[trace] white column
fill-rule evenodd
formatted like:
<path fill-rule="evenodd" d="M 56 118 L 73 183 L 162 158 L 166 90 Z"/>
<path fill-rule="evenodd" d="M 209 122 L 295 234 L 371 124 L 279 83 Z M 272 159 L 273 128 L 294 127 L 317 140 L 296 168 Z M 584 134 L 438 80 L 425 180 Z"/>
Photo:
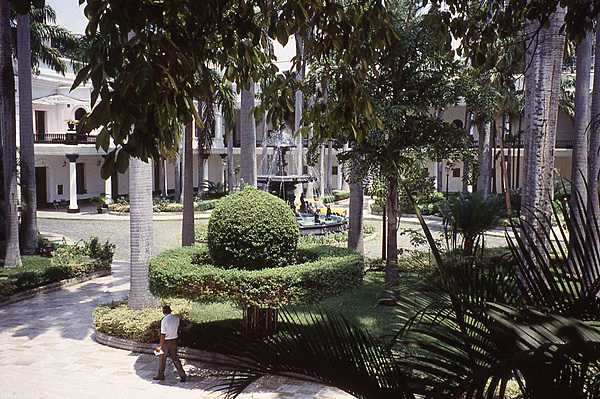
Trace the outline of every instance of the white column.
<path fill-rule="evenodd" d="M 113 202 L 112 197 L 112 179 L 110 176 L 104 181 L 104 185 L 105 199 L 107 204 L 109 204 Z"/>
<path fill-rule="evenodd" d="M 67 212 L 70 213 L 77 213 L 80 211 L 78 206 L 77 199 L 77 176 L 76 161 L 79 155 L 75 154 L 66 154 L 66 156 L 69 161 L 69 177 L 70 189 L 69 193 L 70 195 L 70 199 L 69 206 Z"/>
<path fill-rule="evenodd" d="M 209 167 L 208 157 L 204 157 L 206 158 L 203 158 L 203 181 L 208 181 L 209 179 L 209 174 L 208 165 Z"/>

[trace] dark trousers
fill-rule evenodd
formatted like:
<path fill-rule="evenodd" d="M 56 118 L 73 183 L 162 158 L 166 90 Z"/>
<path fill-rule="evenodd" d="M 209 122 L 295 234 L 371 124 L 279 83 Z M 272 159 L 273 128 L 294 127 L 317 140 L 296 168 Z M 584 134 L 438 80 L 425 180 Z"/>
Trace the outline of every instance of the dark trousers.
<path fill-rule="evenodd" d="M 164 379 L 164 375 L 165 369 L 167 356 L 170 357 L 174 364 L 181 379 L 186 377 L 185 372 L 178 357 L 177 350 L 177 339 L 172 340 L 166 340 L 162 348 L 164 354 L 159 356 L 159 367 L 158 376 Z"/>

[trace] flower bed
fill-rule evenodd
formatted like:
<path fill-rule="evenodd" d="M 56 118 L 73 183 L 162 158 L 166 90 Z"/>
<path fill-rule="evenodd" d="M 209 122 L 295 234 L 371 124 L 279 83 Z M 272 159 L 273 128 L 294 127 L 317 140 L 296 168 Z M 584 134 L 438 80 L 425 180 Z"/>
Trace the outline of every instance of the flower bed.
<path fill-rule="evenodd" d="M 6 268 L 0 269 L 0 301 L 6 299 L 12 295 L 69 279 L 83 277 L 90 274 L 102 271 L 110 271 L 114 249 L 114 245 L 109 243 L 100 244 L 96 237 L 87 241 L 83 241 L 75 245 L 61 244 L 53 251 L 51 258 L 39 256 L 22 256 L 23 266 L 16 268 Z"/>

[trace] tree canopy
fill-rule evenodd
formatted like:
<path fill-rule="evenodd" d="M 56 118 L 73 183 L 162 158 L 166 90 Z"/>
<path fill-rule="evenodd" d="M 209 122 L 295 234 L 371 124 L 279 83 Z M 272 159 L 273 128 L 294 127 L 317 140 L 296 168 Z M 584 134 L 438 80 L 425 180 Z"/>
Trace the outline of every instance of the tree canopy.
<path fill-rule="evenodd" d="M 349 111 L 342 123 L 353 125 L 364 120 L 372 121 L 377 117 L 367 105 L 369 99 L 360 83 L 371 70 L 371 61 L 380 49 L 385 47 L 391 36 L 386 10 L 378 0 L 345 5 L 333 0 L 224 0 L 209 0 L 201 2 L 190 0 L 157 1 L 80 0 L 90 21 L 85 32 L 90 39 L 87 63 L 80 71 L 73 88 L 90 79 L 92 86 L 92 111 L 82 124 L 83 131 L 100 130 L 96 145 L 109 152 L 111 138 L 116 147 L 110 151 L 102 170 L 103 177 L 110 175 L 114 169 L 125 171 L 130 156 L 146 159 L 176 151 L 180 137 L 180 124 L 197 114 L 192 101 L 215 91 L 210 76 L 213 70 L 219 71 L 228 80 L 241 87 L 266 75 L 274 75 L 273 84 L 282 87 L 295 84 L 288 75 L 279 73 L 270 46 L 270 40 L 278 40 L 284 45 L 291 34 L 310 30 L 316 39 L 306 46 L 305 53 L 309 59 L 333 57 L 343 63 L 346 90 L 339 98 Z M 278 90 L 267 91 L 274 96 L 263 98 L 263 104 L 272 108 L 288 106 L 277 101 Z M 321 116 L 332 124 L 340 124 L 326 108 Z"/>

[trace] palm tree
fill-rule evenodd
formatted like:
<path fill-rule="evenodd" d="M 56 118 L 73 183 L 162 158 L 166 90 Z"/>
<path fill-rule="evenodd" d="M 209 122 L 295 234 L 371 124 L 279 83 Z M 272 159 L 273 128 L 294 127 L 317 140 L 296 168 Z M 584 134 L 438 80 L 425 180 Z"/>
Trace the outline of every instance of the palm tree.
<path fill-rule="evenodd" d="M 182 233 L 182 246 L 193 246 L 195 241 L 194 220 L 193 182 L 193 151 L 192 147 L 194 124 L 193 120 L 187 123 L 184 130 L 184 141 L 183 145 L 184 149 L 183 160 L 183 177 L 184 181 L 183 188 L 183 210 Z M 202 152 L 203 148 L 199 147 L 199 151 Z M 203 187 L 199 186 L 199 191 L 201 191 Z"/>
<path fill-rule="evenodd" d="M 585 198 L 587 198 L 587 188 L 585 182 L 585 175 L 588 169 L 588 127 L 590 119 L 589 104 L 590 76 L 591 72 L 593 32 L 589 32 L 577 45 L 576 54 L 576 77 L 575 100 L 575 140 L 572 153 L 571 197 L 570 204 L 572 211 L 571 217 L 574 218 L 578 213 L 576 209 L 580 202 L 575 200 L 575 193 L 578 192 Z"/>
<path fill-rule="evenodd" d="M 48 5 L 40 8 L 32 8 L 28 14 L 16 14 L 16 31 L 12 31 L 16 42 L 19 80 L 19 113 L 20 153 L 21 213 L 21 228 L 20 237 L 22 245 L 21 249 L 24 254 L 33 254 L 37 248 L 37 215 L 34 145 L 31 80 L 32 70 L 32 64 L 36 66 L 43 62 L 59 73 L 65 74 L 67 67 L 59 49 L 66 49 L 75 50 L 77 46 L 77 41 L 74 35 L 62 27 L 55 25 L 56 17 L 54 10 Z"/>
<path fill-rule="evenodd" d="M 349 222 L 348 241 L 348 248 L 352 249 L 360 253 L 364 253 L 363 232 L 363 205 L 364 195 L 362 182 L 351 179 L 350 184 Z"/>
<path fill-rule="evenodd" d="M 155 305 L 156 301 L 149 290 L 149 280 L 148 275 L 150 258 L 152 253 L 153 239 L 153 229 L 152 176 L 153 172 L 151 164 L 136 158 L 131 158 L 129 168 L 129 190 L 130 212 L 130 290 L 128 302 L 128 306 L 133 309 L 141 309 Z"/>
<path fill-rule="evenodd" d="M 223 80 L 220 83 L 220 88 L 217 92 L 216 100 L 216 104 L 220 109 L 224 122 L 227 150 L 227 188 L 229 193 L 233 192 L 234 182 L 233 149 L 233 131 L 235 127 L 236 113 L 236 98 L 235 93 L 230 82 Z"/>
<path fill-rule="evenodd" d="M 304 104 L 303 105 L 304 99 L 303 92 L 300 90 L 296 90 L 295 94 L 294 111 L 294 132 L 296 144 L 296 161 L 296 174 L 300 175 L 303 174 L 304 158 L 303 138 L 300 132 L 302 125 L 302 119 Z M 297 33 L 295 34 L 296 56 L 300 61 L 300 66 L 299 70 L 296 74 L 296 80 L 300 81 L 304 80 L 305 74 L 305 66 L 304 47 L 305 37 L 301 34 Z M 296 190 L 296 197 L 298 198 L 302 192 L 303 188 L 303 184 L 298 184 Z"/>
<path fill-rule="evenodd" d="M 0 94 L 2 145 L 4 188 L 6 241 L 4 267 L 16 267 L 21 265 L 19 246 L 19 232 L 17 202 L 17 179 L 16 156 L 16 119 L 15 88 L 14 73 L 12 61 L 12 50 L 10 20 L 11 10 L 8 0 L 0 0 Z"/>
<path fill-rule="evenodd" d="M 19 82 L 19 111 L 20 117 L 19 122 L 20 144 L 21 188 L 21 229 L 20 236 L 22 244 L 22 253 L 27 254 L 34 254 L 37 248 L 37 236 L 38 232 L 37 221 L 37 215 L 35 167 L 33 123 L 32 101 L 31 54 L 31 27 L 29 14 L 18 14 L 17 19 L 17 45 Z"/>
<path fill-rule="evenodd" d="M 600 83 L 600 73 L 594 73 L 593 90 L 591 116 L 591 122 L 590 126 L 591 130 L 589 151 L 588 160 L 588 174 L 587 176 L 589 188 L 589 192 L 593 194 L 588 196 L 589 202 L 587 206 L 589 216 L 594 215 L 596 219 L 600 219 L 600 209 L 599 196 L 594 194 L 599 192 L 599 181 L 598 177 L 600 172 Z M 596 36 L 595 40 L 596 44 L 595 48 L 594 71 L 600 71 L 600 35 L 600 16 L 598 16 L 596 22 Z"/>
<path fill-rule="evenodd" d="M 174 167 L 174 193 L 175 199 L 174 197 L 175 202 L 182 203 L 183 184 L 183 180 L 182 165 L 183 160 L 182 156 L 183 152 L 183 140 L 178 149 L 174 162 L 175 162 Z"/>
<path fill-rule="evenodd" d="M 529 37 L 526 63 L 531 70 L 526 71 L 526 92 L 525 105 L 526 139 L 525 151 L 526 155 L 526 174 L 524 182 L 523 208 L 534 211 L 524 213 L 534 231 L 539 224 L 539 216 L 548 217 L 551 211 L 550 201 L 552 190 L 554 163 L 554 154 L 559 101 L 560 97 L 560 83 L 565 40 L 565 33 L 563 27 L 565 16 L 565 8 L 557 7 L 556 11 L 551 15 L 547 24 L 540 26 L 539 22 L 528 20 L 525 30 Z"/>
<path fill-rule="evenodd" d="M 479 135 L 479 162 L 480 166 L 477 187 L 478 192 L 485 198 L 489 197 L 491 186 L 491 166 L 492 162 L 491 143 L 491 137 L 490 124 L 481 120 L 477 122 L 477 127 Z"/>
<path fill-rule="evenodd" d="M 240 136 L 241 140 L 240 146 L 241 168 L 241 176 L 244 185 L 256 187 L 257 183 L 256 152 L 256 128 L 254 115 L 255 99 L 255 87 L 254 82 L 250 82 L 248 88 L 242 89 L 241 94 Z"/>

